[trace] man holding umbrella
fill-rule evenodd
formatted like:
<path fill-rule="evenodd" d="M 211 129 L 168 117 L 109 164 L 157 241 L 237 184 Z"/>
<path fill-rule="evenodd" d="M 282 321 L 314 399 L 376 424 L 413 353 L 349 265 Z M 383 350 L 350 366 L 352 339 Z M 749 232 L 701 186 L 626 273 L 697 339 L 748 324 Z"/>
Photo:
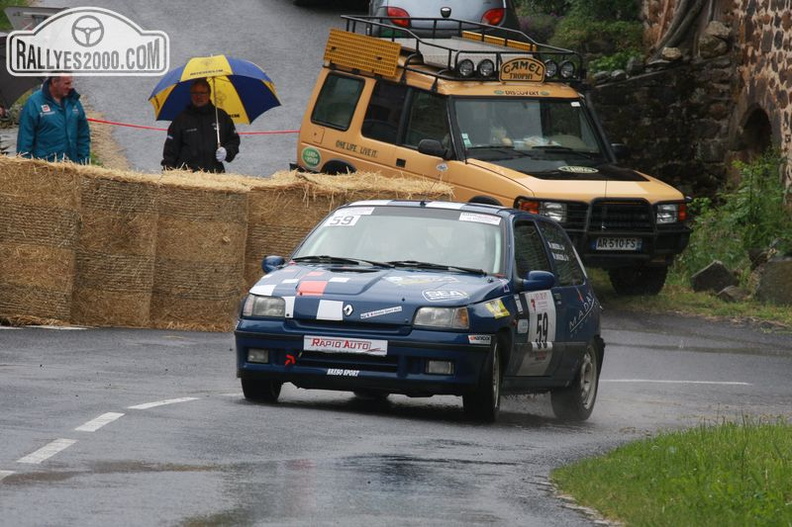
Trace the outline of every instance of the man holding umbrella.
<path fill-rule="evenodd" d="M 190 83 L 190 103 L 172 122 L 168 129 L 166 140 L 164 144 L 162 166 L 166 169 L 183 169 L 221 173 L 225 171 L 223 161 L 232 161 L 239 152 L 240 139 L 232 119 L 224 110 L 215 106 L 211 101 L 211 86 L 205 78 L 198 78 Z"/>

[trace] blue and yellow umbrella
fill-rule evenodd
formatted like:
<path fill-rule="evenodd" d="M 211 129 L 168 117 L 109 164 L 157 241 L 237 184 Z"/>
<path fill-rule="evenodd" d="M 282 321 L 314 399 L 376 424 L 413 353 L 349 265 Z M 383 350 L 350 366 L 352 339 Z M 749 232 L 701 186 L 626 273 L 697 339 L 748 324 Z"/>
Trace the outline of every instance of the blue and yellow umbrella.
<path fill-rule="evenodd" d="M 184 110 L 190 102 L 190 86 L 193 80 L 200 78 L 206 78 L 212 88 L 212 102 L 227 112 L 234 122 L 248 124 L 268 110 L 280 105 L 273 82 L 261 68 L 252 62 L 223 55 L 204 57 L 194 57 L 183 66 L 170 71 L 157 83 L 149 98 L 155 110 L 156 120 L 172 120 Z"/>

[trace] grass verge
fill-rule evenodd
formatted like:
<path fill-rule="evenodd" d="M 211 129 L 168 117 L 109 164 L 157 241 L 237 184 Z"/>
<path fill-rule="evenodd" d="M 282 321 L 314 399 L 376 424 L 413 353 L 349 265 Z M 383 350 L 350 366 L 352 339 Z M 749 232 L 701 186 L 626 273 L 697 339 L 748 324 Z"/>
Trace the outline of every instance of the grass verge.
<path fill-rule="evenodd" d="M 792 526 L 792 425 L 781 420 L 774 422 L 759 422 L 743 419 L 742 423 L 723 422 L 717 426 L 703 425 L 690 430 L 665 433 L 657 437 L 628 444 L 606 455 L 581 461 L 552 471 L 551 479 L 561 492 L 573 496 L 579 504 L 595 509 L 610 520 L 633 526 L 677 526 L 684 525 L 708 527 Z"/>

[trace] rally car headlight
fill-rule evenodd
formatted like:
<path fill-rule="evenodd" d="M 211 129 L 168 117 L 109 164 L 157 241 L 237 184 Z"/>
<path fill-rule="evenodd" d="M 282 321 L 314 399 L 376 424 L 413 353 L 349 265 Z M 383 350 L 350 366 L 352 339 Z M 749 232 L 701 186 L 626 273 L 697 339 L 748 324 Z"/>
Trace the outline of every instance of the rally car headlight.
<path fill-rule="evenodd" d="M 417 310 L 413 325 L 432 328 L 459 329 L 469 329 L 469 317 L 467 308 L 463 307 L 459 308 L 439 307 L 422 307 Z"/>
<path fill-rule="evenodd" d="M 261 296 L 249 294 L 245 300 L 242 309 L 242 315 L 247 316 L 281 318 L 285 318 L 285 303 L 284 298 L 268 296 Z"/>

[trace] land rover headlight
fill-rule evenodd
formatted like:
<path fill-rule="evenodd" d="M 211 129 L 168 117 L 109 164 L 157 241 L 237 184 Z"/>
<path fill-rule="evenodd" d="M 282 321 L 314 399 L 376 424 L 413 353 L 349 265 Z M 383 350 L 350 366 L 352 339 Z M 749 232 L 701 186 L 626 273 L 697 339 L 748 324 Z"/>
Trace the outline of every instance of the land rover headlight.
<path fill-rule="evenodd" d="M 495 70 L 495 66 L 492 60 L 488 59 L 484 59 L 478 64 L 477 69 L 478 75 L 481 77 L 489 77 L 493 74 Z"/>
<path fill-rule="evenodd" d="M 558 72 L 558 64 L 554 61 L 549 59 L 545 61 L 546 72 L 545 74 L 546 78 L 552 78 L 556 76 Z"/>
<path fill-rule="evenodd" d="M 475 65 L 470 59 L 466 59 L 459 62 L 457 68 L 459 75 L 466 78 L 471 76 L 475 70 Z"/>
<path fill-rule="evenodd" d="M 561 63 L 559 68 L 560 74 L 563 79 L 569 79 L 574 77 L 575 73 L 575 65 L 570 61 L 565 61 Z"/>
<path fill-rule="evenodd" d="M 415 314 L 413 325 L 417 327 L 422 327 L 442 329 L 469 329 L 469 315 L 466 307 L 458 307 L 454 308 L 448 307 L 420 307 Z"/>
<path fill-rule="evenodd" d="M 285 303 L 284 299 L 280 297 L 264 296 L 249 294 L 245 300 L 242 307 L 242 316 L 251 317 L 285 318 Z"/>
<path fill-rule="evenodd" d="M 518 198 L 515 202 L 515 208 L 535 214 L 546 216 L 562 224 L 566 222 L 568 218 L 567 209 L 567 204 L 563 202 L 544 201 L 532 199 Z"/>
<path fill-rule="evenodd" d="M 686 204 L 676 203 L 666 203 L 657 205 L 656 212 L 656 223 L 659 225 L 666 225 L 685 221 L 687 218 Z"/>

